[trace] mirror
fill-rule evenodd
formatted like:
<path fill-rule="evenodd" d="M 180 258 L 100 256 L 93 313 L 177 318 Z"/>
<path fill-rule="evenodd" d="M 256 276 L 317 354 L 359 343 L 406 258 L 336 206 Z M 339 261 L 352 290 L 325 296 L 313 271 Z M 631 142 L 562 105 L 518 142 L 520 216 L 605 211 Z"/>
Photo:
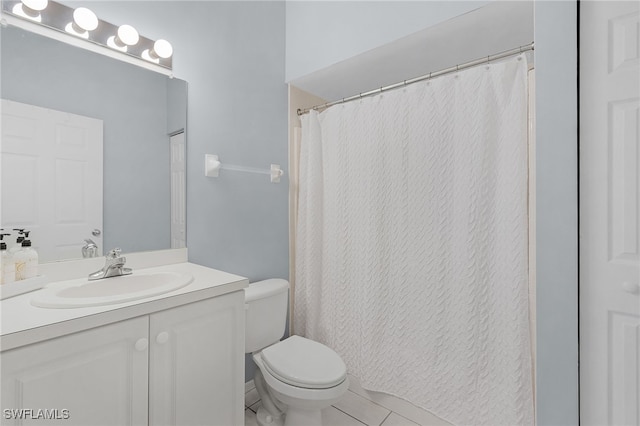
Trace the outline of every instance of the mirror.
<path fill-rule="evenodd" d="M 65 158 L 54 158 L 52 165 L 43 166 L 40 147 L 19 155 L 11 149 L 28 145 L 19 133 L 19 126 L 5 123 L 8 112 L 3 108 L 2 145 L 2 213 L 0 217 L 3 228 L 26 228 L 32 230 L 31 239 L 35 248 L 42 246 L 41 262 L 81 257 L 85 238 L 97 242 L 99 255 L 115 247 L 120 247 L 124 253 L 181 247 L 185 245 L 184 222 L 185 178 L 184 134 L 186 126 L 187 83 L 149 70 L 14 27 L 0 29 L 1 54 L 0 97 L 20 109 L 32 106 L 34 111 L 49 111 L 44 117 L 60 114 L 61 120 L 90 118 L 92 123 L 101 123 L 102 151 L 85 155 L 93 161 L 80 164 L 74 156 L 81 150 L 80 135 L 93 132 L 74 124 L 53 128 L 51 145 L 67 144 Z M 102 166 L 101 188 L 90 175 Z M 101 226 L 91 222 L 89 211 L 98 211 L 94 216 L 102 216 Z M 36 133 L 37 126 L 24 125 L 25 133 Z M 53 240 L 53 250 L 44 249 L 46 239 Z M 53 197 L 55 201 L 42 205 L 42 199 Z"/>

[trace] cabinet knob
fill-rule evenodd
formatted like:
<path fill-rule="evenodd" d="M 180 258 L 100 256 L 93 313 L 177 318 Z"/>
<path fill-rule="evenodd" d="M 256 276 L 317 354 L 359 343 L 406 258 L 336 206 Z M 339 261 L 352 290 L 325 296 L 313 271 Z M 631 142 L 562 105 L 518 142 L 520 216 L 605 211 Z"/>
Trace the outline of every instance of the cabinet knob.
<path fill-rule="evenodd" d="M 169 339 L 169 333 L 167 332 L 162 332 L 158 334 L 156 338 L 156 342 L 159 344 L 163 344 L 167 342 Z"/>
<path fill-rule="evenodd" d="M 146 338 L 141 338 L 137 340 L 135 344 L 135 349 L 138 351 L 143 351 L 147 349 L 148 345 L 148 339 Z"/>

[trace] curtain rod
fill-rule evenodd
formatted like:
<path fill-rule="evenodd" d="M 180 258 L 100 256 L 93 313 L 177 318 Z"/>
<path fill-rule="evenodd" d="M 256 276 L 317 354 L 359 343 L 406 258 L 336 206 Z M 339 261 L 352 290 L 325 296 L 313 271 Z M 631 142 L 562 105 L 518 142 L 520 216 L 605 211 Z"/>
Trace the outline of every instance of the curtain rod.
<path fill-rule="evenodd" d="M 334 101 L 304 109 L 297 109 L 297 116 L 303 115 L 312 110 L 326 109 L 331 106 L 370 96 L 411 84 L 465 69 L 508 57 L 514 55 L 522 53 L 530 50 L 534 50 L 534 42 L 492 55 L 454 66 L 438 71 L 427 74 L 383 87 Z"/>

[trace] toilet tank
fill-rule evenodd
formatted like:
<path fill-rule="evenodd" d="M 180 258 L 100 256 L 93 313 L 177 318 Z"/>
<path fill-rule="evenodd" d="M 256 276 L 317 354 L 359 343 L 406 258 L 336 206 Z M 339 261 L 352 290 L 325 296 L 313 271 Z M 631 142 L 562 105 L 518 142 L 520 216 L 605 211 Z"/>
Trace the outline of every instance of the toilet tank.
<path fill-rule="evenodd" d="M 281 279 L 271 279 L 252 283 L 245 290 L 245 313 L 246 317 L 245 348 L 245 353 L 253 353 L 279 341 L 284 336 L 288 306 L 288 295 L 289 285 L 288 281 Z"/>

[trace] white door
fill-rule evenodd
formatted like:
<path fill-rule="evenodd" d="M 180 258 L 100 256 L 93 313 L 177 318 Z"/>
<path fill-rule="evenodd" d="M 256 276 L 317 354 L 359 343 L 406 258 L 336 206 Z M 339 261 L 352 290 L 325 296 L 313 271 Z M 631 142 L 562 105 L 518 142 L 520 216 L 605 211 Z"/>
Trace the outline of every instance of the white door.
<path fill-rule="evenodd" d="M 170 137 L 171 163 L 171 248 L 186 248 L 186 180 L 185 176 L 186 166 L 186 156 L 185 136 L 183 132 Z"/>
<path fill-rule="evenodd" d="M 55 424 L 73 426 L 105 425 L 119 426 L 148 424 L 148 334 L 149 320 L 146 316 L 61 337 L 3 352 L 1 356 L 1 404 L 3 411 L 0 425 L 46 425 Z M 50 417 L 37 417 L 37 409 L 50 410 L 44 416 L 55 416 L 63 419 L 55 420 Z"/>
<path fill-rule="evenodd" d="M 639 165 L 640 87 L 640 9 L 637 1 L 585 1 L 580 6 L 580 331 L 580 391 L 581 423 L 585 425 L 640 425 L 640 169 Z"/>
<path fill-rule="evenodd" d="M 26 228 L 32 231 L 31 238 L 34 247 L 38 251 L 41 262 L 80 257 L 84 239 L 91 238 L 97 243 L 101 254 L 101 235 L 92 235 L 93 230 L 102 231 L 103 207 L 102 185 L 103 181 L 103 122 L 99 120 L 2 99 L 2 146 L 1 193 L 2 199 L 1 222 L 4 229 Z"/>

